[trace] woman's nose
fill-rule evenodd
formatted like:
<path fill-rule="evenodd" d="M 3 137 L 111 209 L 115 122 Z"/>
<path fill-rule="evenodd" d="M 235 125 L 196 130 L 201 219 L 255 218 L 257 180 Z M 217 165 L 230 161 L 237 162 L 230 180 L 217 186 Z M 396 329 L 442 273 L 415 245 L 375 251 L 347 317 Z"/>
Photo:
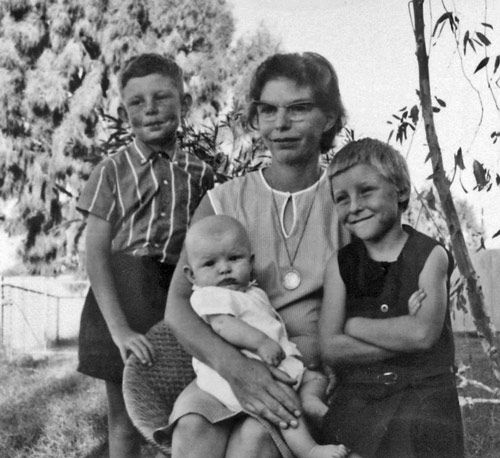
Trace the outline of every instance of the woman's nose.
<path fill-rule="evenodd" d="M 285 107 L 279 107 L 277 110 L 275 123 L 275 127 L 280 130 L 285 129 L 289 127 L 291 122 L 288 115 L 287 111 Z"/>

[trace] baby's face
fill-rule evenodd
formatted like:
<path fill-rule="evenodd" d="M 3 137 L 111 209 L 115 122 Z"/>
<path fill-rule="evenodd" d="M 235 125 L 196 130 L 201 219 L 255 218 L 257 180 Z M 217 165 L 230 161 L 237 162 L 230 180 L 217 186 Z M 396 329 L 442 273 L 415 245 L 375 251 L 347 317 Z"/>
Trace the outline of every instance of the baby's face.
<path fill-rule="evenodd" d="M 250 252 L 248 245 L 240 239 L 239 234 L 235 231 L 228 231 L 214 236 L 208 235 L 202 239 L 198 239 L 190 248 L 189 258 L 190 262 L 191 280 L 194 284 L 201 287 L 206 286 L 218 286 L 239 291 L 244 291 L 248 288 L 251 278 L 253 263 L 253 257 Z"/>

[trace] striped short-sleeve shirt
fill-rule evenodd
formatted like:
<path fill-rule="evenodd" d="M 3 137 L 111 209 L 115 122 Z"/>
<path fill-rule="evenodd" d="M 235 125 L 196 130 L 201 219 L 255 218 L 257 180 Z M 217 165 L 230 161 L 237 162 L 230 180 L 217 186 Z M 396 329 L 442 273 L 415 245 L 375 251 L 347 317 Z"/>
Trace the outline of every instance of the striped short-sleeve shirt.
<path fill-rule="evenodd" d="M 111 223 L 113 229 L 112 252 L 119 252 L 131 254 L 135 256 L 148 256 L 168 264 L 175 264 L 179 257 L 187 228 L 193 213 L 206 191 L 214 186 L 214 173 L 208 165 L 193 155 L 187 153 L 177 146 L 171 158 L 164 154 L 141 151 L 134 141 L 122 150 L 104 159 L 92 173 L 78 200 L 77 209 L 85 214 L 92 214 Z"/>

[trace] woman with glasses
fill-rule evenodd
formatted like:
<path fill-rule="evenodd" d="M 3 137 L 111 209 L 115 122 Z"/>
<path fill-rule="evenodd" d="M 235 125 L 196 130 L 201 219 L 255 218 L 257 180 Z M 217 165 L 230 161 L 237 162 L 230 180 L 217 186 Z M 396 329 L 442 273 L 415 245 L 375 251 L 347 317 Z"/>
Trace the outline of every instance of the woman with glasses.
<path fill-rule="evenodd" d="M 345 115 L 335 71 L 327 60 L 315 53 L 276 54 L 262 63 L 253 75 L 249 95 L 249 122 L 260 134 L 273 159 L 269 167 L 232 180 L 210 191 L 196 211 L 193 222 L 212 214 L 230 215 L 240 221 L 248 231 L 255 257 L 254 274 L 256 282 L 268 295 L 273 306 L 283 318 L 290 338 L 302 353 L 304 365 L 312 370 L 320 367 L 317 326 L 318 314 L 322 296 L 322 281 L 325 264 L 333 252 L 347 242 L 347 237 L 339 228 L 326 174 L 320 165 L 320 156 L 331 148 L 333 140 L 342 127 Z M 172 458 L 292 457 L 276 428 L 294 428 L 297 416 L 302 415 L 302 406 L 291 386 L 294 381 L 275 368 L 246 357 L 237 349 L 220 338 L 194 312 L 189 304 L 191 285 L 181 272 L 187 261 L 183 253 L 174 275 L 167 303 L 166 320 L 178 339 L 188 352 L 211 367 L 228 381 L 239 402 L 249 415 L 234 414 L 209 395 L 203 392 L 193 383 L 181 394 L 173 411 L 169 428 L 173 428 Z M 324 415 L 325 411 L 316 411 L 316 418 Z"/>

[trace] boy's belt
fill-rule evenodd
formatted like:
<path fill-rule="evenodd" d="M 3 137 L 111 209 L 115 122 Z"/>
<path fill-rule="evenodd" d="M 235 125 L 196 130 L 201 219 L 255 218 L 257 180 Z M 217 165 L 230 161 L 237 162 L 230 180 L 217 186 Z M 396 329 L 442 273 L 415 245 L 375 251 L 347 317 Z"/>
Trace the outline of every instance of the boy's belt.
<path fill-rule="evenodd" d="M 339 379 L 344 383 L 376 384 L 389 385 L 410 383 L 417 383 L 429 378 L 441 375 L 451 375 L 455 373 L 454 366 L 446 366 L 444 367 L 437 367 L 414 369 L 416 368 L 391 367 L 386 368 L 382 371 L 358 370 L 351 370 L 345 371 L 339 374 Z"/>

